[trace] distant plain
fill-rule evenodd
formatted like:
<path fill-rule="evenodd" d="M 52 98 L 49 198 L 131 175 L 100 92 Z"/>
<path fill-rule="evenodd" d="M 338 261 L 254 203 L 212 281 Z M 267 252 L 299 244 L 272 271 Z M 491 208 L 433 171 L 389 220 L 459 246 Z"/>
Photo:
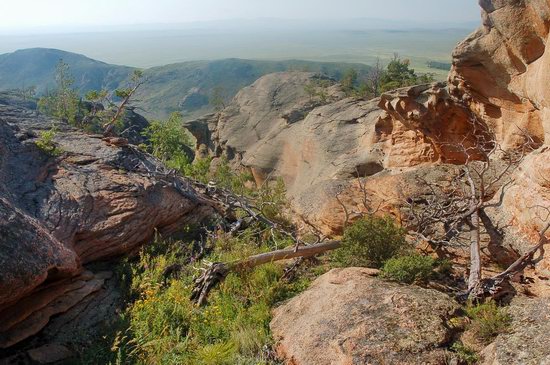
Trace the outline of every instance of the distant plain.
<path fill-rule="evenodd" d="M 434 72 L 439 80 L 445 77 L 447 71 L 427 68 L 427 61 L 450 62 L 452 50 L 456 44 L 474 29 L 475 25 L 468 24 L 449 28 L 417 25 L 411 26 L 389 24 L 385 30 L 382 23 L 370 26 L 366 21 L 364 25 L 356 21 L 352 24 L 327 26 L 290 24 L 271 25 L 268 21 L 264 26 L 256 24 L 239 27 L 234 25 L 198 26 L 183 28 L 144 29 L 138 28 L 99 31 L 51 32 L 28 34 L 0 34 L 0 54 L 26 48 L 40 47 L 55 48 L 86 55 L 91 58 L 114 64 L 145 68 L 192 60 L 209 60 L 229 58 L 240 58 L 262 60 L 275 60 L 298 59 L 314 61 L 349 62 L 374 64 L 378 57 L 384 64 L 396 53 L 403 58 L 409 58 L 414 68 L 419 72 Z"/>

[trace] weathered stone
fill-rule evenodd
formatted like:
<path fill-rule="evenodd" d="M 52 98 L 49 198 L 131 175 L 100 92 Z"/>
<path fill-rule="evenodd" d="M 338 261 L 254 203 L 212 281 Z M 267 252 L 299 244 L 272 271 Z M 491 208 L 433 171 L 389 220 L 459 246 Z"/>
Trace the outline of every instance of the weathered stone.
<path fill-rule="evenodd" d="M 361 268 L 333 269 L 317 279 L 308 290 L 275 309 L 271 326 L 278 353 L 288 364 L 297 365 L 400 364 L 445 364 L 450 355 L 444 349 L 445 345 L 450 339 L 450 333 L 446 323 L 458 307 L 451 298 L 439 292 L 412 286 L 405 286 L 372 278 L 370 270 Z"/>
<path fill-rule="evenodd" d="M 48 344 L 28 351 L 28 354 L 31 360 L 39 364 L 49 364 L 53 363 L 70 358 L 74 355 L 69 349 L 62 345 L 54 344 Z"/>
<path fill-rule="evenodd" d="M 508 333 L 499 335 L 495 341 L 482 352 L 483 361 L 481 363 L 484 365 L 546 365 L 550 364 L 550 348 L 547 341 L 548 335 L 550 331 L 550 298 L 541 298 L 535 299 L 522 297 L 514 300 L 508 311 L 512 317 L 512 323 Z"/>
<path fill-rule="evenodd" d="M 35 144 L 42 131 L 49 130 L 54 122 L 29 109 L 0 102 L 0 320 L 0 347 L 9 346 L 37 332 L 46 325 L 52 315 L 65 312 L 102 286 L 104 279 L 91 276 L 76 278 L 81 272 L 84 264 L 128 253 L 150 240 L 155 232 L 171 233 L 187 224 L 197 222 L 212 214 L 212 210 L 196 192 L 182 180 L 164 174 L 159 162 L 126 143 L 120 146 L 107 143 L 97 136 L 89 135 L 58 122 L 54 141 L 61 154 L 57 156 L 50 156 Z"/>

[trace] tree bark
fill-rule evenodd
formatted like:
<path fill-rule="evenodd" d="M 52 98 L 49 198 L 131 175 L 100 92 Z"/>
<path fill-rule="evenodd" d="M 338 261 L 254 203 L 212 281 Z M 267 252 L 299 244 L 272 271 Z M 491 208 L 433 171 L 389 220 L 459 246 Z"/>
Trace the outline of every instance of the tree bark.
<path fill-rule="evenodd" d="M 478 287 L 481 281 L 481 255 L 480 240 L 479 217 L 479 213 L 476 209 L 471 216 L 471 228 L 470 259 L 470 271 L 468 285 L 468 290 L 471 291 L 477 287 Z"/>
<path fill-rule="evenodd" d="M 341 241 L 329 241 L 314 245 L 289 249 L 286 249 L 269 252 L 252 256 L 231 266 L 234 268 L 251 268 L 271 262 L 300 257 L 310 257 L 318 254 L 337 249 L 341 247 Z"/>

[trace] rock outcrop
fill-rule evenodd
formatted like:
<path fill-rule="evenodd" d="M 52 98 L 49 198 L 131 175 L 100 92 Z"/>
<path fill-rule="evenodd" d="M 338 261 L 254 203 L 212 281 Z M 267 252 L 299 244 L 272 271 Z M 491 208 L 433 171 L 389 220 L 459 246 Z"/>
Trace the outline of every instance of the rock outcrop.
<path fill-rule="evenodd" d="M 357 189 L 352 180 L 359 177 L 379 187 L 388 185 L 380 183 L 412 168 L 431 165 L 437 162 L 455 162 L 460 159 L 444 147 L 450 142 L 460 140 L 469 127 L 467 110 L 463 107 L 455 107 L 443 84 L 424 85 L 407 88 L 386 94 L 381 98 L 368 101 L 345 98 L 334 85 L 327 92 L 335 101 L 318 106 L 304 90 L 304 86 L 316 78 L 315 74 L 294 72 L 267 75 L 241 91 L 224 112 L 187 123 L 189 129 L 196 137 L 199 145 L 205 146 L 215 156 L 224 155 L 236 163 L 250 168 L 257 182 L 261 183 L 269 176 L 280 176 L 284 179 L 288 195 L 297 214 L 323 228 L 327 234 L 338 232 L 343 221 L 343 213 L 335 198 L 336 192 L 350 192 Z"/>
<path fill-rule="evenodd" d="M 170 233 L 187 224 L 198 222 L 211 214 L 212 210 L 197 193 L 183 181 L 164 174 L 162 166 L 155 160 L 131 146 L 117 147 L 104 141 L 99 137 L 85 134 L 59 123 L 54 141 L 61 154 L 54 156 L 40 149 L 36 144 L 41 132 L 50 129 L 53 122 L 22 106 L 7 104 L 0 99 L 0 348 L 12 345 L 42 329 L 53 315 L 65 312 L 93 293 L 100 291 L 106 279 L 105 274 L 86 271 L 84 267 L 89 263 L 129 253 L 150 240 L 156 231 Z"/>
<path fill-rule="evenodd" d="M 550 133 L 549 92 L 547 87 L 550 76 L 550 51 L 545 47 L 549 35 L 550 13 L 550 3 L 546 0 L 481 0 L 483 26 L 457 46 L 453 53 L 453 67 L 449 77 L 449 88 L 451 92 L 469 104 L 470 108 L 496 131 L 499 139 L 505 147 L 512 147 L 522 142 L 522 131 L 528 131 L 539 143 L 548 142 L 548 134 Z"/>
<path fill-rule="evenodd" d="M 541 205 L 550 206 L 547 178 L 534 176 L 546 170 L 548 136 L 550 129 L 550 115 L 548 111 L 547 79 L 550 74 L 546 41 L 549 35 L 550 4 L 545 0 L 528 1 L 512 0 L 496 1 L 482 0 L 483 26 L 457 46 L 453 54 L 453 66 L 447 84 L 420 85 L 386 93 L 377 99 L 368 101 L 342 97 L 340 93 L 332 93 L 335 101 L 309 109 L 304 102 L 309 98 L 302 90 L 311 74 L 283 73 L 265 76 L 249 87 L 242 90 L 225 110 L 208 118 L 191 122 L 193 130 L 200 131 L 201 141 L 214 156 L 225 155 L 240 165 L 250 168 L 258 182 L 273 176 L 283 176 L 295 212 L 306 222 L 313 224 L 327 234 L 340 233 L 345 213 L 334 195 L 339 194 L 350 204 L 348 211 L 352 211 L 364 195 L 354 178 L 362 177 L 361 185 L 369 186 L 368 195 L 386 201 L 404 198 L 387 186 L 390 181 L 395 185 L 408 186 L 415 181 L 410 179 L 411 171 L 432 166 L 436 171 L 446 164 L 464 163 L 464 156 L 448 145 L 468 142 L 467 138 L 475 133 L 472 127 L 473 121 L 489 127 L 502 149 L 515 149 L 529 140 L 530 146 L 538 150 L 523 163 L 514 187 L 506 194 L 507 207 L 495 213 L 504 219 L 529 237 L 534 237 L 542 222 L 535 223 L 525 204 L 516 204 L 523 194 L 527 201 L 538 200 Z M 387 204 L 386 211 L 392 212 L 391 204 Z M 294 115 L 290 120 L 284 115 Z"/>
<path fill-rule="evenodd" d="M 453 300 L 444 294 L 431 290 L 385 282 L 371 277 L 371 270 L 360 268 L 349 268 L 345 269 L 335 269 L 317 279 L 308 290 L 276 309 L 271 326 L 278 354 L 289 364 L 296 365 L 398 364 L 446 364 L 450 356 L 443 348 L 452 337 L 446 322 L 453 314 L 457 307 Z"/>

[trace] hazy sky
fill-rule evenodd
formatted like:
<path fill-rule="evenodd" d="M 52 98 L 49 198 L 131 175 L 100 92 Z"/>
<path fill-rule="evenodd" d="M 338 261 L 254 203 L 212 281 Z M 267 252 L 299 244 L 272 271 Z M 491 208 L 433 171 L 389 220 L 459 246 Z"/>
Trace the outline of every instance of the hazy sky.
<path fill-rule="evenodd" d="M 0 0 L 0 29 L 19 29 L 48 26 L 64 26 L 68 27 L 83 26 L 177 23 L 211 20 L 243 18 L 284 18 L 305 19 L 358 18 L 404 19 L 421 21 L 458 22 L 479 20 L 479 8 L 476 0 L 297 0 Z"/>

